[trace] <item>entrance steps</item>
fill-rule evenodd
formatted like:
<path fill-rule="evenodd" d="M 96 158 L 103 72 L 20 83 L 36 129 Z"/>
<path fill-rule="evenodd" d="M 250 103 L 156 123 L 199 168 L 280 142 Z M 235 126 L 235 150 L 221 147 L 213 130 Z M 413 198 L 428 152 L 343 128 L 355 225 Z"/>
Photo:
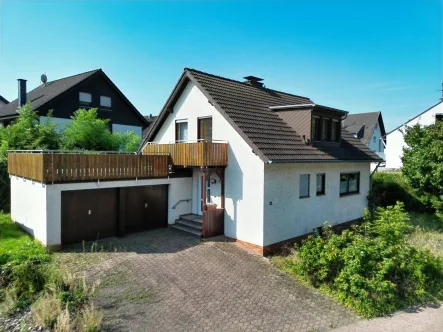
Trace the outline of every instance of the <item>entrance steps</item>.
<path fill-rule="evenodd" d="M 172 225 L 171 228 L 177 229 L 194 235 L 200 237 L 202 236 L 202 216 L 194 214 L 187 214 L 185 215 L 181 215 L 180 218 L 175 221 L 175 224 Z"/>

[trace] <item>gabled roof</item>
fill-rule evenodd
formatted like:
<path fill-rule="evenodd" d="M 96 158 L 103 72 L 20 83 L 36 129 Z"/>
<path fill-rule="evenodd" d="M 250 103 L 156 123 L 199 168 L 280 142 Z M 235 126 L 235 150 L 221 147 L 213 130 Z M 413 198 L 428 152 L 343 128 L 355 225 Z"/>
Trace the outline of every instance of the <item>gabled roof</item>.
<path fill-rule="evenodd" d="M 8 100 L 7 100 L 3 97 L 0 95 L 0 101 L 4 103 L 4 104 L 8 104 L 9 103 Z"/>
<path fill-rule="evenodd" d="M 359 133 L 362 128 L 364 127 L 363 137 L 361 137 L 362 142 L 367 145 L 369 144 L 377 123 L 379 123 L 382 137 L 386 134 L 381 112 L 369 112 L 367 113 L 361 113 L 349 114 L 343 121 L 344 128 L 348 130 L 350 133 L 355 134 Z"/>
<path fill-rule="evenodd" d="M 309 98 L 252 85 L 248 83 L 233 80 L 191 69 L 185 68 L 181 77 L 157 119 L 152 126 L 144 142 L 152 141 L 171 111 L 174 105 L 188 82 L 192 82 L 199 88 L 209 101 L 224 117 L 249 145 L 253 151 L 265 162 L 308 162 L 331 161 L 379 161 L 380 158 L 346 130 L 342 130 L 342 141 L 339 146 L 319 147 L 307 145 L 299 134 L 274 111 L 269 107 L 287 105 L 314 104 Z"/>
<path fill-rule="evenodd" d="M 414 117 L 408 120 L 392 130 L 390 132 L 386 133 L 386 136 L 390 134 L 398 129 L 402 127 L 411 121 L 419 117 L 430 110 L 442 103 L 443 103 L 443 98 L 441 101 L 435 104 L 424 111 L 420 113 Z"/>
<path fill-rule="evenodd" d="M 146 123 L 145 119 L 132 104 L 123 94 L 118 88 L 101 69 L 97 69 L 91 71 L 48 82 L 37 87 L 27 93 L 27 102 L 30 102 L 33 110 L 35 111 L 50 101 L 62 95 L 80 83 L 97 76 L 100 75 L 111 85 L 130 107 L 140 120 L 144 123 Z M 18 108 L 18 101 L 17 99 L 0 108 L 0 118 L 5 117 L 14 117 L 18 116 L 17 110 Z"/>

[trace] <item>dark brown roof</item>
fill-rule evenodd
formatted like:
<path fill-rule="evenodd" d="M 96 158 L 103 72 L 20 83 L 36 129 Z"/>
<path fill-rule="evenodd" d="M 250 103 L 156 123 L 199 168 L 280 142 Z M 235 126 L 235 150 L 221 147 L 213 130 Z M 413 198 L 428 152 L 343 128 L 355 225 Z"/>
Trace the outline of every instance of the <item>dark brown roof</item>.
<path fill-rule="evenodd" d="M 369 145 L 372 136 L 376 126 L 376 124 L 380 124 L 381 135 L 382 137 L 386 134 L 382 117 L 381 112 L 369 112 L 367 113 L 360 113 L 350 114 L 343 121 L 344 128 L 346 128 L 350 133 L 355 134 L 359 132 L 364 126 L 363 137 L 360 138 L 365 145 Z"/>
<path fill-rule="evenodd" d="M 174 104 L 188 82 L 192 81 L 251 147 L 254 152 L 265 162 L 308 162 L 331 161 L 377 161 L 382 160 L 358 140 L 345 130 L 342 131 L 342 141 L 339 147 L 316 147 L 306 144 L 298 133 L 273 111 L 269 107 L 275 106 L 309 104 L 314 104 L 309 98 L 251 85 L 247 83 L 233 80 L 191 69 L 185 68 L 184 72 L 147 136 L 145 142 L 153 140 L 161 126 L 166 119 Z"/>

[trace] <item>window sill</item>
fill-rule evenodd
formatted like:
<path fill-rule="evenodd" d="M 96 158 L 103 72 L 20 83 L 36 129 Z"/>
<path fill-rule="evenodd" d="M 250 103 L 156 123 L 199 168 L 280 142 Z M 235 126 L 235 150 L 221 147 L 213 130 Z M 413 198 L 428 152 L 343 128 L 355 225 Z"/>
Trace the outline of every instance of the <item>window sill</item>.
<path fill-rule="evenodd" d="M 324 196 L 327 194 L 325 193 L 317 193 L 316 196 Z"/>
<path fill-rule="evenodd" d="M 360 193 L 358 192 L 351 192 L 353 193 L 348 193 L 340 194 L 340 197 L 345 197 L 349 196 L 360 195 Z"/>
<path fill-rule="evenodd" d="M 309 194 L 308 196 L 300 196 L 299 199 L 301 199 L 310 198 Z"/>

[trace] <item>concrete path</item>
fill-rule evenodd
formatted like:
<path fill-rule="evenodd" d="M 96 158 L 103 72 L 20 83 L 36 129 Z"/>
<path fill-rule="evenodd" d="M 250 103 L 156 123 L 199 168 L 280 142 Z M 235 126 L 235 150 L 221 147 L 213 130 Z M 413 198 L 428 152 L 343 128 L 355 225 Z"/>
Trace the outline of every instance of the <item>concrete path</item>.
<path fill-rule="evenodd" d="M 417 309 L 413 309 L 405 311 L 401 311 L 389 317 L 384 317 L 367 320 L 361 320 L 353 324 L 339 328 L 333 329 L 334 332 L 410 332 L 443 332 L 443 306 L 436 306 Z"/>

